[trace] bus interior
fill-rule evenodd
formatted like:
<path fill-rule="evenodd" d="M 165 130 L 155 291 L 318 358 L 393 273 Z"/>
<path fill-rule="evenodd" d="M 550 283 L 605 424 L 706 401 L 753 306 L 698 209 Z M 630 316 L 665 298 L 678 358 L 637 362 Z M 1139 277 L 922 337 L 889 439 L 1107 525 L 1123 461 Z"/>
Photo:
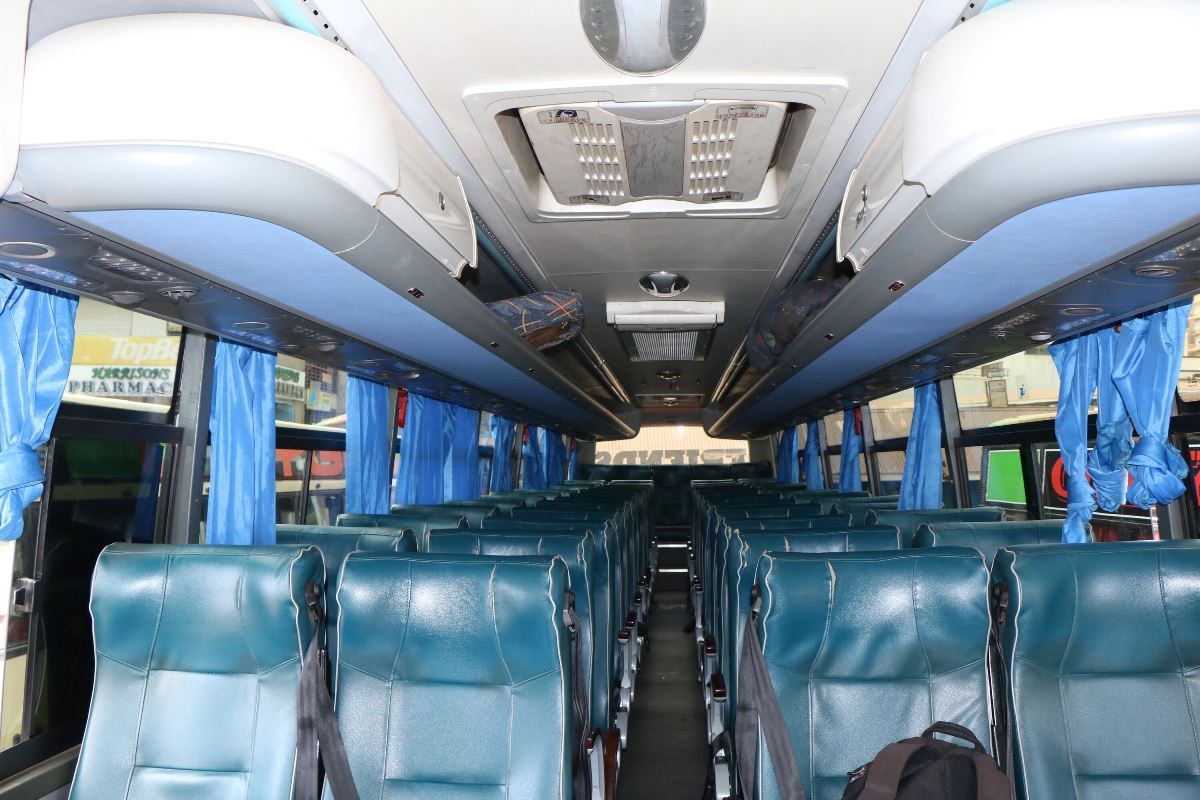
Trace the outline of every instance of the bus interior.
<path fill-rule="evenodd" d="M 910 797 L 918 761 L 885 776 L 886 747 L 976 747 L 958 797 L 1028 800 L 1200 799 L 1200 304 L 1200 6 L 1193 0 L 541 0 L 410 3 L 368 0 L 0 0 L 0 800 L 642 800 L 815 800 Z"/>

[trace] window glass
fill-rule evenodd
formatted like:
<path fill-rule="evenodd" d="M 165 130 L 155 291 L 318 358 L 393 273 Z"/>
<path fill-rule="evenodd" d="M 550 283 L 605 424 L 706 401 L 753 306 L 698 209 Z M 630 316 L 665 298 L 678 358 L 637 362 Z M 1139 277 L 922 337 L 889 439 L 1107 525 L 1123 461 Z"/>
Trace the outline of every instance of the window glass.
<path fill-rule="evenodd" d="M 345 512 L 345 455 L 344 451 L 318 450 L 311 454 L 312 459 L 308 511 L 305 524 L 334 525 L 338 515 Z"/>
<path fill-rule="evenodd" d="M 165 411 L 173 399 L 182 330 L 180 326 L 124 308 L 81 297 L 75 323 L 75 341 L 64 400 L 77 403 L 112 406 L 142 410 Z"/>
<path fill-rule="evenodd" d="M 907 437 L 910 431 L 915 401 L 913 389 L 908 389 L 870 402 L 869 406 L 874 437 L 878 441 L 895 438 Z"/>
<path fill-rule="evenodd" d="M 633 439 L 597 442 L 595 463 L 619 465 L 696 464 L 718 464 L 745 463 L 749 461 L 749 443 L 745 440 L 717 439 L 709 437 L 699 425 L 680 425 L 667 426 L 643 426 Z"/>
<path fill-rule="evenodd" d="M 63 726 L 82 726 L 90 702 L 94 661 L 89 603 L 91 579 L 99 552 L 111 542 L 151 543 L 157 540 L 159 509 L 166 502 L 162 472 L 172 446 L 153 442 L 72 438 L 55 440 L 53 452 L 41 565 L 25 563 L 20 575 L 37 579 L 38 602 L 34 614 L 27 620 L 28 634 L 27 657 L 34 659 L 28 674 L 37 676 L 24 702 L 22 738 L 29 738 Z M 11 744 L 13 726 L 6 684 L 3 744 Z"/>
<path fill-rule="evenodd" d="M 1058 374 L 1046 346 L 1040 346 L 987 364 L 962 371 L 953 377 L 962 430 L 968 430 L 1055 418 L 1059 387 Z"/>
<path fill-rule="evenodd" d="M 282 524 L 303 524 L 302 492 L 306 464 L 310 453 L 303 450 L 277 449 L 275 465 L 276 483 L 276 522 Z"/>
<path fill-rule="evenodd" d="M 278 354 L 276 366 L 276 420 L 285 423 L 316 425 L 326 429 L 345 430 L 347 374 L 343 371 L 310 362 L 285 354 Z"/>
<path fill-rule="evenodd" d="M 840 411 L 825 417 L 823 421 L 826 447 L 840 446 L 842 439 L 844 413 Z"/>
<path fill-rule="evenodd" d="M 1005 511 L 1006 518 L 1010 520 L 1022 520 L 1028 517 L 1024 478 L 1019 449 L 1011 447 L 976 447 L 964 448 L 963 453 L 968 479 L 968 499 L 972 507 L 986 505 L 1003 507 Z"/>
<path fill-rule="evenodd" d="M 905 451 L 876 452 L 875 457 L 879 472 L 881 494 L 886 495 L 898 494 L 900 488 L 906 456 Z"/>
<path fill-rule="evenodd" d="M 1058 444 L 1045 444 L 1035 447 L 1037 465 L 1039 472 L 1039 483 L 1044 511 L 1047 518 L 1061 519 L 1066 517 L 1067 494 L 1066 477 Z M 1093 534 L 1097 541 L 1117 541 L 1154 538 L 1154 527 L 1149 511 L 1126 505 L 1111 514 L 1097 509 L 1091 520 Z"/>
<path fill-rule="evenodd" d="M 1200 401 L 1200 302 L 1194 302 L 1188 319 L 1182 364 L 1177 386 L 1180 398 L 1183 402 L 1193 402 Z"/>

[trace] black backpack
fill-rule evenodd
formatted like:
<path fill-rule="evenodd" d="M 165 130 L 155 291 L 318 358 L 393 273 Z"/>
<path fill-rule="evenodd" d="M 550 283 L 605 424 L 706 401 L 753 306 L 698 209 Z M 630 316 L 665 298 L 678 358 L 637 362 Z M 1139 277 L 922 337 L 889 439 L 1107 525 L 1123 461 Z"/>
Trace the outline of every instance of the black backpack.
<path fill-rule="evenodd" d="M 878 753 L 874 760 L 851 773 L 849 783 L 843 794 L 843 800 L 1010 800 L 1011 784 L 974 734 L 964 726 L 947 722 L 937 722 L 924 731 L 920 736 L 890 744 Z M 933 733 L 942 733 L 971 743 L 974 749 L 933 738 Z"/>

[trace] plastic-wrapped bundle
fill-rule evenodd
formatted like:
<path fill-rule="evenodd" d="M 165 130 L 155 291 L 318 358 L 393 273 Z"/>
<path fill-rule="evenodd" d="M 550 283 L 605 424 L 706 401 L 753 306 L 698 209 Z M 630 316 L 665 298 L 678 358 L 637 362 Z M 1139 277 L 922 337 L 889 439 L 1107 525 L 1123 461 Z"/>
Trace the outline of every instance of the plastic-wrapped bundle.
<path fill-rule="evenodd" d="M 809 320 L 835 296 L 848 282 L 840 278 L 833 280 L 819 280 L 800 283 L 787 289 L 756 321 L 747 339 L 746 347 L 750 365 L 755 369 L 764 372 L 769 369 L 792 341 L 798 336 Z"/>
<path fill-rule="evenodd" d="M 526 342 L 540 350 L 574 338 L 582 328 L 584 318 L 582 297 L 578 292 L 567 290 L 538 291 L 531 294 L 490 303 L 489 308 L 508 323 Z"/>

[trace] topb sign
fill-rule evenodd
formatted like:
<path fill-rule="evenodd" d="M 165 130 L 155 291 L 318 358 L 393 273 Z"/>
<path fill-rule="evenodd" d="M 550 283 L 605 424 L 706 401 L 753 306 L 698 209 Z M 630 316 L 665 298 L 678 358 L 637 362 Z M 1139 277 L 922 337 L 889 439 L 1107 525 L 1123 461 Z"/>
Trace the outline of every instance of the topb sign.
<path fill-rule="evenodd" d="M 173 392 L 180 340 L 177 336 L 157 337 L 135 337 L 85 335 L 76 337 L 66 393 L 104 397 L 139 398 L 170 397 Z"/>

